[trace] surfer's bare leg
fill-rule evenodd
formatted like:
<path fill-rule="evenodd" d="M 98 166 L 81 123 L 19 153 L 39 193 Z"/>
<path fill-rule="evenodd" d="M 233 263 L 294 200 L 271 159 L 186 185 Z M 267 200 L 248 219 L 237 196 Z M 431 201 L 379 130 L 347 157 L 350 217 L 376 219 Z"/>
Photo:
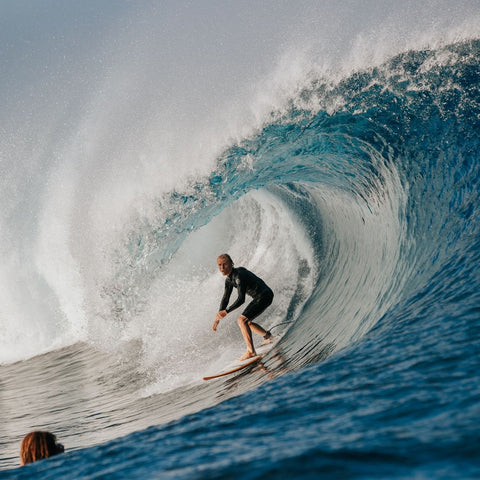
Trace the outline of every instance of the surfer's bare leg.
<path fill-rule="evenodd" d="M 238 319 L 238 323 L 243 337 L 245 341 L 247 347 L 247 351 L 238 360 L 245 360 L 256 356 L 256 352 L 253 343 L 252 335 L 252 331 L 249 324 L 248 318 L 242 315 Z"/>
<path fill-rule="evenodd" d="M 252 331 L 258 334 L 263 336 L 263 340 L 261 344 L 262 346 L 270 343 L 274 340 L 273 339 L 271 332 L 264 329 L 259 325 L 252 322 L 248 323 Z"/>
<path fill-rule="evenodd" d="M 268 332 L 259 325 L 250 321 L 249 320 L 248 324 L 253 332 L 262 336 L 265 336 L 267 333 Z"/>

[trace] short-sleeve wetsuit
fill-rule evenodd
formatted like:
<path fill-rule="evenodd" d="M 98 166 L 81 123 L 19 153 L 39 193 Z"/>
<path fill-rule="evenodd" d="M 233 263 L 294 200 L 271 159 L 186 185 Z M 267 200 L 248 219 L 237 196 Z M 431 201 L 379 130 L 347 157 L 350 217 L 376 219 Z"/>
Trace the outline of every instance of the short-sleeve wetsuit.
<path fill-rule="evenodd" d="M 243 267 L 232 268 L 232 271 L 225 281 L 225 290 L 220 305 L 220 311 L 225 310 L 229 313 L 237 308 L 245 302 L 245 294 L 250 296 L 254 299 L 245 309 L 242 314 L 251 321 L 258 316 L 272 303 L 274 294 L 272 290 L 268 287 L 264 281 L 248 270 Z M 238 297 L 234 303 L 229 307 L 227 307 L 234 286 L 238 291 Z"/>

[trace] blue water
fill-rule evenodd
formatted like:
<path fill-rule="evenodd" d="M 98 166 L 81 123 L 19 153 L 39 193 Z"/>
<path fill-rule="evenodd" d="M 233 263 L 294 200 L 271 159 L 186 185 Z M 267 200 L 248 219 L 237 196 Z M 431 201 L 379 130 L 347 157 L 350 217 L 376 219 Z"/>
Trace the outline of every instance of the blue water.
<path fill-rule="evenodd" d="M 99 169 L 107 181 L 79 181 L 70 168 L 47 162 L 60 179 L 46 186 L 48 194 L 39 211 L 53 219 L 46 231 L 31 232 L 19 221 L 34 247 L 20 246 L 17 252 L 35 251 L 35 275 L 14 277 L 16 288 L 27 283 L 34 307 L 43 293 L 40 319 L 28 324 L 29 312 L 18 312 L 18 326 L 27 324 L 23 337 L 4 327 L 0 386 L 3 422 L 0 444 L 0 478 L 409 478 L 480 478 L 480 380 L 480 216 L 480 40 L 474 38 L 423 49 L 407 49 L 382 61 L 333 78 L 324 73 L 308 77 L 257 127 L 229 142 L 198 172 L 165 185 L 162 192 L 149 191 L 139 200 L 126 189 L 118 193 L 109 179 L 137 186 L 138 178 Z M 274 305 L 262 316 L 261 324 L 272 329 L 279 341 L 257 367 L 217 380 L 203 383 L 202 376 L 219 370 L 244 349 L 233 314 L 215 334 L 210 331 L 224 282 L 215 267 L 216 255 L 225 251 L 266 280 L 276 293 Z M 19 469 L 17 456 L 21 439 L 26 432 L 39 428 L 52 430 L 66 446 L 66 454 Z M 134 210 L 110 227 L 109 208 L 94 208 L 97 194 L 104 204 L 116 198 L 133 198 Z M 64 193 L 79 184 L 85 188 L 72 197 Z M 41 170 L 32 170 L 30 182 L 35 186 Z"/>

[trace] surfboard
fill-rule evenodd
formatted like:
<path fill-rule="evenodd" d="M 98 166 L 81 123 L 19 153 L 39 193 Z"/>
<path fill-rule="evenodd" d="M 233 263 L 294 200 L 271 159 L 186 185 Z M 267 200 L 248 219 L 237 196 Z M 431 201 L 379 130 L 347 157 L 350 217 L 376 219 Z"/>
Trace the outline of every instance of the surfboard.
<path fill-rule="evenodd" d="M 229 375 L 243 369 L 244 368 L 257 362 L 262 358 L 262 355 L 257 355 L 257 356 L 247 360 L 246 362 L 233 368 L 226 371 L 224 371 L 214 375 L 203 377 L 203 380 L 209 380 L 217 378 L 224 376 Z"/>

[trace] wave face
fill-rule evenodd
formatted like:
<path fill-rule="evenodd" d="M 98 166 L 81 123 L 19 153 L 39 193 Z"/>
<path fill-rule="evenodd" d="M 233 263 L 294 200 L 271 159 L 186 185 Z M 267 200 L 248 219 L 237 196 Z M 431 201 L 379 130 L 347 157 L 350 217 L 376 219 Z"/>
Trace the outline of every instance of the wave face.
<path fill-rule="evenodd" d="M 2 409 L 9 428 L 3 436 L 2 468 L 14 467 L 21 434 L 33 428 L 53 429 L 73 453 L 25 468 L 5 471 L 5 478 L 92 478 L 103 474 L 121 478 L 199 478 L 297 478 L 319 473 L 339 477 L 475 477 L 480 471 L 477 457 L 480 338 L 479 252 L 480 40 L 469 40 L 424 50 L 408 50 L 376 66 L 334 79 L 325 75 L 311 75 L 266 122 L 221 150 L 212 162 L 186 177 L 183 163 L 169 168 L 170 177 L 149 184 L 148 201 L 133 192 L 123 192 L 136 206 L 109 222 L 106 193 L 121 196 L 108 182 L 75 177 L 73 164 L 62 164 L 39 211 L 46 227 L 35 230 L 20 222 L 24 240 L 4 267 L 4 318 L 16 311 L 23 334 L 2 319 Z M 216 382 L 201 382 L 200 377 L 225 365 L 244 348 L 235 320 L 225 320 L 214 335 L 210 329 L 224 285 L 214 261 L 224 251 L 265 279 L 275 292 L 275 302 L 260 319 L 280 339 L 259 368 Z M 8 203 L 3 223 L 18 221 L 21 204 Z M 34 298 L 21 312 L 13 300 L 28 296 Z M 21 254 L 34 262 L 34 271 L 21 264 Z M 15 296 L 6 280 L 13 271 Z M 4 237 L 4 246 L 16 239 Z"/>

